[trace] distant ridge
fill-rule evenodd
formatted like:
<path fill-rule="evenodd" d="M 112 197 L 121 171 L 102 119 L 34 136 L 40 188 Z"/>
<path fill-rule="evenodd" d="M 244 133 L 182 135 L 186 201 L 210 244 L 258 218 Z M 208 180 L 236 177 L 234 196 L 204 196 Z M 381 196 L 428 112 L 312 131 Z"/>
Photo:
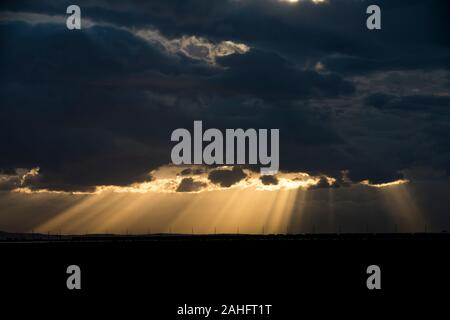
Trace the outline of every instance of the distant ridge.
<path fill-rule="evenodd" d="M 432 240 L 437 239 L 446 240 L 450 240 L 450 234 L 445 231 L 438 233 L 338 233 L 294 234 L 269 234 L 265 235 L 261 234 L 177 234 L 171 233 L 143 234 L 97 234 L 75 235 L 46 234 L 38 233 L 13 233 L 0 231 L 0 243 L 5 242 L 118 242 L 141 241 L 180 241 L 205 240 L 209 241 L 222 240 L 283 240 L 287 241 L 292 240 L 413 240 L 420 239 L 424 240 L 428 239 Z"/>

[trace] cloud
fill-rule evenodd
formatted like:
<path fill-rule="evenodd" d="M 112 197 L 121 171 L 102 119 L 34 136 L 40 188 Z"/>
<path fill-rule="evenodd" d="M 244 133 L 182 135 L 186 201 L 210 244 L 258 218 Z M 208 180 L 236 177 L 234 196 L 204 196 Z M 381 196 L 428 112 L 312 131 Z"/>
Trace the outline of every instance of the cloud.
<path fill-rule="evenodd" d="M 190 128 L 194 120 L 202 119 L 209 128 L 280 128 L 280 167 L 283 172 L 306 172 L 312 176 L 338 177 L 344 169 L 353 181 L 369 180 L 375 184 L 402 179 L 401 170 L 418 165 L 445 171 L 450 167 L 448 131 L 449 59 L 446 12 L 440 3 L 412 1 L 410 5 L 383 0 L 383 33 L 369 33 L 364 27 L 365 2 L 331 0 L 320 6 L 305 0 L 294 5 L 272 1 L 151 1 L 137 5 L 99 1 L 79 2 L 86 25 L 80 32 L 70 32 L 65 28 L 64 10 L 51 1 L 6 3 L 1 14 L 0 33 L 6 49 L 0 52 L 0 133 L 3 138 L 0 168 L 40 167 L 39 181 L 34 181 L 34 188 L 68 191 L 93 191 L 99 186 L 125 187 L 135 183 L 146 183 L 149 172 L 170 162 L 170 133 L 177 128 Z"/>
<path fill-rule="evenodd" d="M 392 109 L 401 110 L 407 112 L 431 112 L 435 114 L 450 114 L 450 96 L 431 96 L 419 95 L 401 96 L 397 96 L 380 93 L 376 93 L 366 97 L 365 102 L 367 105 L 382 109 Z"/>
<path fill-rule="evenodd" d="M 222 41 L 216 44 L 203 37 L 198 37 L 194 35 L 170 39 L 161 34 L 157 29 L 138 29 L 125 27 L 102 21 L 97 21 L 83 17 L 82 23 L 82 28 L 105 27 L 127 32 L 163 49 L 168 53 L 173 55 L 180 54 L 192 59 L 203 61 L 212 65 L 216 65 L 216 58 L 236 54 L 244 54 L 250 51 L 250 47 L 242 43 L 235 43 L 232 41 Z M 57 15 L 52 15 L 28 12 L 15 12 L 8 11 L 4 12 L 0 12 L 0 23 L 7 23 L 24 22 L 32 25 L 43 24 L 54 24 L 65 27 L 67 16 Z"/>
<path fill-rule="evenodd" d="M 235 43 L 232 41 L 222 41 L 216 44 L 202 37 L 192 36 L 182 36 L 181 38 L 169 39 L 161 35 L 157 30 L 141 29 L 132 32 L 137 36 L 142 38 L 151 43 L 160 45 L 168 52 L 173 53 L 171 54 L 181 53 L 190 58 L 198 60 L 202 60 L 212 65 L 217 65 L 217 58 L 228 56 L 234 54 L 244 54 L 250 51 L 250 47 L 242 43 Z"/>
<path fill-rule="evenodd" d="M 210 181 L 223 187 L 229 187 L 234 184 L 235 184 L 246 177 L 246 175 L 241 168 L 237 167 L 233 167 L 231 170 L 227 169 L 220 169 L 214 170 L 209 173 L 208 178 Z"/>
<path fill-rule="evenodd" d="M 33 168 L 29 170 L 21 168 L 18 168 L 12 171 L 6 171 L 0 172 L 0 191 L 9 191 L 29 185 L 33 183 L 38 178 L 39 172 L 39 168 Z"/>
<path fill-rule="evenodd" d="M 312 97 L 328 97 L 353 94 L 355 89 L 353 85 L 336 74 L 320 74 L 311 70 L 302 70 L 292 62 L 284 58 L 277 53 L 254 49 L 245 55 L 225 57 L 219 60 L 220 64 L 228 68 L 224 73 L 219 75 L 211 80 L 211 85 L 214 89 L 225 91 L 229 94 L 253 95 L 268 100 L 302 99 Z"/>
<path fill-rule="evenodd" d="M 180 183 L 176 191 L 179 192 L 193 192 L 198 191 L 207 186 L 207 184 L 203 182 L 197 181 L 196 181 L 192 178 L 184 178 Z"/>
<path fill-rule="evenodd" d="M 432 69 L 447 68 L 449 61 L 449 42 L 445 30 L 449 29 L 448 9 L 450 5 L 445 1 L 424 2 L 420 1 L 407 2 L 378 1 L 378 5 L 383 8 L 383 32 L 370 32 L 365 28 L 366 10 L 368 4 L 364 1 L 342 0 L 331 0 L 319 6 L 310 1 L 300 1 L 296 4 L 283 3 L 277 0 L 210 1 L 206 4 L 195 0 L 166 2 L 154 1 L 137 5 L 112 4 L 102 1 L 87 6 L 96 8 L 92 16 L 130 27 L 134 26 L 138 28 L 147 27 L 151 24 L 169 37 L 180 38 L 187 33 L 209 39 L 224 39 L 282 53 L 300 63 L 315 63 L 320 60 L 330 71 L 348 74 L 362 74 L 379 70 L 428 68 Z"/>
<path fill-rule="evenodd" d="M 0 23 L 5 23 L 22 22 L 27 23 L 32 25 L 41 24 L 58 24 L 64 26 L 66 25 L 67 16 L 59 15 L 52 15 L 40 13 L 28 12 L 22 12 L 4 11 L 0 13 Z M 91 19 L 87 18 L 82 20 L 83 22 L 82 28 L 90 28 L 97 24 Z"/>
<path fill-rule="evenodd" d="M 265 176 L 261 176 L 260 179 L 264 185 L 277 185 L 278 183 L 278 178 L 277 180 L 276 176 L 270 175 L 263 175 Z"/>
<path fill-rule="evenodd" d="M 395 98 L 394 96 L 382 93 L 373 93 L 375 94 L 371 94 L 365 98 L 365 103 L 366 105 L 378 108 L 382 108 Z"/>
<path fill-rule="evenodd" d="M 223 190 L 232 188 L 236 189 L 260 191 L 271 191 L 301 189 L 307 189 L 312 188 L 318 184 L 321 178 L 300 172 L 280 172 L 276 176 L 263 176 L 257 171 L 229 166 L 216 168 L 205 166 L 184 167 L 180 172 L 179 166 L 169 165 L 164 165 L 148 173 L 145 180 L 131 183 L 127 185 L 101 185 L 93 186 L 89 189 L 65 189 L 58 186 L 54 188 L 49 188 L 40 182 L 44 176 L 40 174 L 38 169 L 27 170 L 23 169 L 17 169 L 13 172 L 0 176 L 4 189 L 18 193 L 35 194 L 63 194 L 86 195 L 97 195 L 107 193 L 128 193 L 133 194 L 189 192 L 193 193 Z M 330 181 L 336 181 L 332 177 L 325 177 Z"/>
<path fill-rule="evenodd" d="M 182 176 L 193 175 L 199 175 L 205 173 L 205 169 L 199 168 L 187 168 L 185 169 L 184 169 L 178 174 Z"/>
<path fill-rule="evenodd" d="M 409 181 L 405 179 L 401 179 L 394 181 L 385 183 L 375 184 L 370 183 L 368 180 L 361 181 L 360 184 L 371 187 L 378 188 L 383 188 L 400 185 L 408 183 Z"/>

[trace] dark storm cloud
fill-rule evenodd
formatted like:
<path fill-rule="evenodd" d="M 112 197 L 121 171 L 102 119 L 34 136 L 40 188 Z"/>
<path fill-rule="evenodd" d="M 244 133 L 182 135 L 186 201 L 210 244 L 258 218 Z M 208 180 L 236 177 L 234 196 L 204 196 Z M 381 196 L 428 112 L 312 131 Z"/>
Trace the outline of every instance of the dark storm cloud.
<path fill-rule="evenodd" d="M 299 63 L 323 61 L 329 70 L 341 73 L 350 74 L 392 69 L 446 68 L 450 65 L 448 31 L 450 27 L 448 16 L 450 6 L 447 0 L 421 1 L 376 1 L 382 9 L 383 29 L 379 32 L 368 32 L 365 27 L 366 11 L 369 1 L 337 0 L 330 0 L 318 6 L 310 1 L 303 1 L 294 5 L 274 0 L 215 0 L 211 1 L 183 0 L 181 1 L 150 1 L 136 5 L 98 1 L 86 3 L 86 15 L 122 25 L 142 27 L 154 26 L 168 36 L 177 37 L 187 34 L 202 36 L 215 40 L 228 39 L 242 42 L 271 51 L 280 52 Z"/>
<path fill-rule="evenodd" d="M 442 113 L 450 114 L 450 96 L 430 96 L 418 95 L 398 97 L 393 95 L 378 93 L 367 96 L 365 102 L 367 105 L 382 109 L 395 109 L 407 111 Z"/>
<path fill-rule="evenodd" d="M 335 74 L 328 75 L 323 75 L 313 71 L 307 71 L 301 70 L 294 64 L 275 53 L 267 52 L 256 49 L 244 55 L 232 55 L 218 60 L 221 64 L 229 68 L 225 73 L 218 76 L 218 79 L 212 79 L 213 85 L 218 84 L 220 88 L 228 93 L 244 94 L 261 97 L 266 100 L 302 99 L 310 97 L 325 97 L 351 94 L 355 90 L 352 84 L 344 80 L 339 76 Z"/>
<path fill-rule="evenodd" d="M 198 191 L 205 187 L 206 185 L 206 183 L 198 181 L 196 181 L 192 178 L 184 178 L 180 183 L 178 187 L 177 188 L 176 192 L 193 192 Z"/>
<path fill-rule="evenodd" d="M 146 172 L 169 161 L 170 150 L 167 141 L 171 131 L 171 125 L 176 125 L 178 115 L 167 109 L 165 102 L 153 97 L 138 85 L 126 83 L 127 79 L 143 70 L 150 70 L 155 74 L 172 74 L 175 78 L 178 73 L 189 72 L 189 67 L 182 64 L 177 58 L 171 57 L 152 46 L 126 32 L 105 28 L 88 29 L 85 33 L 67 33 L 64 27 L 56 25 L 39 25 L 32 27 L 21 23 L 0 26 L 2 35 L 8 34 L 4 42 L 9 48 L 0 52 L 2 74 L 0 78 L 2 103 L 0 110 L 0 131 L 3 138 L 0 167 L 40 167 L 43 174 L 40 185 L 55 189 L 72 190 L 84 190 L 100 184 L 127 184 L 148 179 Z M 174 83 L 169 81 L 163 92 L 176 90 Z M 120 91 L 111 79 L 124 79 Z M 151 76 L 147 74 L 146 81 L 151 82 Z M 153 82 L 157 82 L 160 77 L 155 76 Z M 161 127 L 161 123 L 166 123 L 166 127 Z"/>
<path fill-rule="evenodd" d="M 123 26 L 141 28 L 154 27 L 170 37 L 180 37 L 184 35 L 192 35 L 203 36 L 213 40 L 225 39 L 239 41 L 267 50 L 281 52 L 300 63 L 322 61 L 331 70 L 342 73 L 357 73 L 394 68 L 430 68 L 449 67 L 449 40 L 447 34 L 450 26 L 448 15 L 450 5 L 446 0 L 423 1 L 376 1 L 383 10 L 383 29 L 379 32 L 368 32 L 365 27 L 366 9 L 370 2 L 366 1 L 340 0 L 330 0 L 318 6 L 310 1 L 303 1 L 294 5 L 275 0 L 245 0 L 241 1 L 225 0 L 200 1 L 196 0 L 162 1 L 155 1 L 140 2 L 80 1 L 84 16 L 97 20 L 108 22 Z M 15 1 L 5 6 L 10 10 L 60 14 L 64 13 L 65 4 L 53 1 L 27 2 Z"/>
<path fill-rule="evenodd" d="M 378 108 L 383 108 L 390 102 L 394 99 L 395 99 L 395 96 L 387 94 L 381 93 L 375 93 L 370 95 L 365 98 L 365 103 L 366 105 Z"/>
<path fill-rule="evenodd" d="M 3 32 L 11 35 L 7 39 L 10 50 L 2 52 L 2 88 L 1 129 L 4 137 L 9 137 L 3 144 L 5 156 L 1 159 L 1 166 L 41 167 L 42 178 L 37 186 L 67 190 L 91 190 L 95 185 L 112 184 L 122 185 L 147 179 L 146 172 L 169 161 L 170 148 L 168 138 L 173 128 L 190 125 L 195 118 L 182 110 L 188 105 L 176 101 L 182 97 L 196 101 L 199 94 L 210 96 L 244 95 L 267 96 L 267 85 L 276 84 L 277 90 L 270 94 L 270 99 L 281 99 L 294 98 L 297 90 L 300 97 L 323 91 L 325 95 L 339 94 L 342 86 L 344 91 L 352 90 L 352 86 L 336 76 L 323 76 L 314 72 L 290 71 L 287 61 L 274 54 L 257 53 L 251 57 L 262 56 L 260 68 L 266 77 L 272 77 L 271 83 L 263 82 L 263 74 L 248 75 L 259 67 L 255 62 L 251 66 L 248 59 L 229 61 L 229 69 L 219 73 L 215 70 L 178 56 L 171 56 L 124 31 L 100 27 L 89 28 L 85 33 L 74 33 L 66 37 L 65 27 L 50 25 L 39 25 L 32 27 L 22 23 L 2 26 Z M 218 126 L 236 127 L 240 125 L 236 120 L 224 121 L 218 118 Z M 277 111 L 275 107 L 259 119 L 270 119 Z M 252 82 L 245 81 L 244 76 L 251 77 Z M 205 79 L 209 73 L 210 80 Z"/>
<path fill-rule="evenodd" d="M 182 176 L 197 175 L 204 173 L 204 170 L 200 168 L 188 168 L 184 169 L 178 174 Z"/>
<path fill-rule="evenodd" d="M 278 180 L 276 176 L 270 175 L 265 175 L 260 177 L 261 182 L 265 185 L 276 185 L 278 184 Z"/>
<path fill-rule="evenodd" d="M 170 161 L 170 133 L 177 128 L 192 128 L 193 120 L 204 119 L 206 126 L 218 128 L 280 128 L 280 169 L 338 176 L 342 170 L 348 169 L 350 178 L 355 181 L 368 179 L 375 184 L 402 178 L 400 171 L 415 164 L 443 169 L 449 168 L 448 113 L 448 96 L 406 91 L 403 95 L 384 91 L 375 86 L 362 90 L 353 76 L 357 75 L 370 83 L 371 76 L 391 70 L 448 71 L 450 63 L 448 5 L 448 1 L 381 1 L 383 30 L 370 33 L 365 27 L 367 1 L 331 1 L 318 5 L 305 0 L 294 5 L 270 0 L 214 1 L 154 1 L 144 2 L 79 1 L 83 16 L 97 23 L 109 23 L 70 33 L 61 23 L 32 24 L 21 21 L 0 23 L 0 36 L 4 50 L 0 50 L 0 121 L 1 147 L 0 168 L 40 168 L 40 178 L 29 184 L 34 187 L 64 190 L 91 190 L 97 185 L 122 185 L 150 179 L 147 172 Z M 161 43 L 147 41 L 132 32 L 133 28 L 157 31 L 167 41 L 187 36 L 204 37 L 210 44 L 231 41 L 251 46 L 249 53 L 217 57 L 217 67 L 202 59 L 191 59 L 182 52 L 168 52 Z M 0 11 L 40 13 L 46 15 L 64 15 L 68 2 L 42 1 L 14 1 L 1 3 Z M 213 182 L 228 186 L 244 178 L 239 172 L 219 170 L 210 177 Z M 427 113 L 427 125 L 419 117 L 421 112 Z M 448 92 L 448 81 L 441 87 Z"/>
<path fill-rule="evenodd" d="M 224 169 L 219 169 L 211 171 L 208 175 L 208 179 L 212 182 L 216 184 L 218 184 L 222 187 L 229 187 L 235 184 L 243 179 L 247 176 L 241 168 L 237 167 L 233 167 L 233 169 L 232 170 Z"/>

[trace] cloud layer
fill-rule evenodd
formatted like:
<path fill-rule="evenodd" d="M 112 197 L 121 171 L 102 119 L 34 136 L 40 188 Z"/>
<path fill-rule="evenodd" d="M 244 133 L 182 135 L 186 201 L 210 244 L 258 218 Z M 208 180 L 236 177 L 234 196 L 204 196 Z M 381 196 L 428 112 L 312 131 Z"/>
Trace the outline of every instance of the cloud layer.
<path fill-rule="evenodd" d="M 450 124 L 450 58 L 448 1 L 380 1 L 383 12 L 383 30 L 370 33 L 365 27 L 365 1 L 300 1 L 293 3 L 272 0 L 212 1 L 154 1 L 138 4 L 98 1 L 80 2 L 84 22 L 82 31 L 70 32 L 65 28 L 64 7 L 52 1 L 35 3 L 18 1 L 2 3 L 0 14 L 0 36 L 6 50 L 0 51 L 0 119 L 2 188 L 10 189 L 21 184 L 14 176 L 18 168 L 39 168 L 39 179 L 30 184 L 31 188 L 61 191 L 93 192 L 99 186 L 125 187 L 149 181 L 148 173 L 170 163 L 170 133 L 177 128 L 191 128 L 194 120 L 203 120 L 206 126 L 217 128 L 280 128 L 280 165 L 283 172 L 305 172 L 315 177 L 332 177 L 339 182 L 345 169 L 351 181 L 377 185 L 405 178 L 403 171 L 419 167 L 448 174 L 450 166 L 450 142 L 448 135 Z M 209 173 L 209 183 L 187 177 L 174 187 L 183 192 L 199 191 L 211 182 L 223 187 L 230 187 L 246 176 L 240 168 L 224 172 L 218 169 Z M 261 182 L 265 186 L 275 185 L 276 179 L 264 178 Z"/>

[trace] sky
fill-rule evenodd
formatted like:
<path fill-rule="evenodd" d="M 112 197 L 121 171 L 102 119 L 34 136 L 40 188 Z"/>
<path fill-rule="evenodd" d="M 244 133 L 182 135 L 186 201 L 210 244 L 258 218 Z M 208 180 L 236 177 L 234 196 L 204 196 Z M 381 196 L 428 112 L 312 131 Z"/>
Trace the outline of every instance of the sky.
<path fill-rule="evenodd" d="M 450 229 L 449 199 L 450 185 L 450 25 L 448 1 L 401 1 L 327 0 L 321 1 L 237 0 L 76 1 L 81 8 L 82 30 L 68 30 L 66 8 L 73 3 L 65 1 L 20 1 L 1 1 L 0 10 L 0 230 L 16 232 L 93 233 L 142 233 L 153 232 L 192 233 L 400 232 L 441 231 Z M 171 133 L 178 128 L 192 129 L 194 120 L 201 120 L 207 128 L 278 128 L 280 132 L 280 172 L 273 176 L 261 176 L 256 166 L 176 166 L 171 163 Z M 375 3 L 381 8 L 382 30 L 367 30 L 366 7 Z"/>

